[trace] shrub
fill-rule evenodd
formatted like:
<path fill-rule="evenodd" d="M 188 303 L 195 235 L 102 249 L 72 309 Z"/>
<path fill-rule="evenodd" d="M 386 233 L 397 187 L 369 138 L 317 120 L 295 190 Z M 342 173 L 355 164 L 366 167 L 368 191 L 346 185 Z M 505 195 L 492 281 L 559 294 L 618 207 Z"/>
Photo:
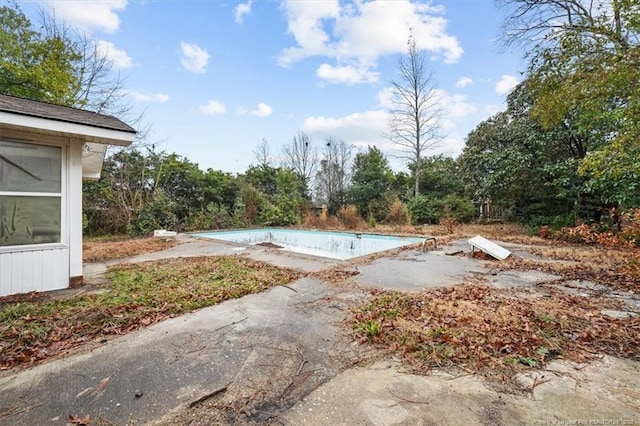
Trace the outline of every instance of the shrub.
<path fill-rule="evenodd" d="M 326 229 L 328 225 L 328 216 L 326 208 L 321 209 L 319 213 L 311 209 L 307 208 L 303 213 L 303 219 L 302 223 L 306 228 L 315 229 Z"/>
<path fill-rule="evenodd" d="M 445 215 L 440 219 L 439 225 L 443 230 L 445 234 L 452 234 L 461 228 L 461 224 L 457 220 L 451 216 L 448 211 L 445 211 Z"/>
<path fill-rule="evenodd" d="M 281 206 L 272 204 L 271 202 L 265 201 L 259 215 L 259 224 L 265 226 L 285 226 L 295 224 L 297 224 L 299 219 L 293 210 L 285 208 L 281 208 Z"/>
<path fill-rule="evenodd" d="M 374 215 L 370 214 L 368 218 L 368 224 L 370 228 L 375 228 L 377 225 L 377 221 Z"/>
<path fill-rule="evenodd" d="M 265 196 L 252 186 L 250 185 L 244 185 L 241 189 L 236 199 L 234 214 L 234 226 L 251 226 L 256 224 L 259 215 L 262 208 L 265 203 Z"/>
<path fill-rule="evenodd" d="M 427 224 L 435 224 L 438 222 L 440 215 L 440 211 L 435 200 L 423 195 L 418 195 L 411 198 L 408 203 L 408 209 L 410 213 L 411 219 L 414 225 Z"/>
<path fill-rule="evenodd" d="M 175 229 L 177 222 L 176 216 L 173 212 L 173 203 L 164 193 L 161 189 L 157 189 L 152 199 L 148 202 L 138 211 L 136 216 L 132 223 L 127 227 L 127 233 L 132 236 L 147 234 L 151 233 L 156 229 Z"/>
<path fill-rule="evenodd" d="M 397 198 L 391 205 L 388 212 L 387 217 L 387 222 L 392 224 L 401 226 L 404 225 L 408 225 L 410 222 L 410 215 L 408 207 L 404 203 Z"/>
<path fill-rule="evenodd" d="M 359 215 L 357 209 L 354 205 L 347 205 L 340 208 L 338 212 L 338 216 L 344 227 L 348 229 L 356 229 L 360 225 L 362 220 Z"/>
<path fill-rule="evenodd" d="M 194 214 L 189 216 L 186 221 L 185 226 L 186 229 L 192 231 L 198 230 L 221 229 L 229 228 L 233 226 L 233 219 L 226 207 L 213 203 L 209 203 L 207 206 Z"/>
<path fill-rule="evenodd" d="M 442 218 L 449 216 L 462 223 L 469 223 L 475 216 L 476 210 L 471 200 L 453 195 L 449 195 L 441 199 L 423 195 L 419 195 L 409 199 L 408 207 L 413 225 L 426 224 L 438 224 Z"/>

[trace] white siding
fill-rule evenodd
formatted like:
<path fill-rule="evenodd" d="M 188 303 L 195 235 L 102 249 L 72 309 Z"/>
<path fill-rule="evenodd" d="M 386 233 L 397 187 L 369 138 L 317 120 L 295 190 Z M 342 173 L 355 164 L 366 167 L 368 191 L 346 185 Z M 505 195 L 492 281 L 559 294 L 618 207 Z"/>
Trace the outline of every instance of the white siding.
<path fill-rule="evenodd" d="M 0 253 L 0 296 L 35 291 L 43 291 L 67 288 L 69 283 L 69 257 L 68 248 L 62 247 L 53 249 Z"/>

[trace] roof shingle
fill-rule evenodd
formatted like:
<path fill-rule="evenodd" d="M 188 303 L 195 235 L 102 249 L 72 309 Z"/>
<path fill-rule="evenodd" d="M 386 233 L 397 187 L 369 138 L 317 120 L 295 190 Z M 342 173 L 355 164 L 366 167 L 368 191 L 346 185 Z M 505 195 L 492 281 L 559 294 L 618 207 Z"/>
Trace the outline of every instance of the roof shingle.
<path fill-rule="evenodd" d="M 136 133 L 135 129 L 115 117 L 79 109 L 37 101 L 0 94 L 0 112 L 12 113 L 64 122 L 87 125 L 89 126 L 132 133 Z"/>

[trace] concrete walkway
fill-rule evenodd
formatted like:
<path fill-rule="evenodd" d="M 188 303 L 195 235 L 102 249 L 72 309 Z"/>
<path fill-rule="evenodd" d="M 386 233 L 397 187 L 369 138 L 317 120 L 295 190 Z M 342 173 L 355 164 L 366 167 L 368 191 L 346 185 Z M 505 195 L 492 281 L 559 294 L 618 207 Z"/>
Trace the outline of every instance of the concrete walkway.
<path fill-rule="evenodd" d="M 314 272 L 337 267 L 359 271 L 346 284 L 331 285 L 314 278 L 304 278 L 291 285 L 233 300 L 155 325 L 112 340 L 84 352 L 29 369 L 0 373 L 0 425 L 65 425 L 68 420 L 90 416 L 91 425 L 185 424 L 198 425 L 221 424 L 354 425 L 491 424 L 556 424 L 560 420 L 583 424 L 640 424 L 640 366 L 636 362 L 604 357 L 601 362 L 584 367 L 556 361 L 545 374 L 545 383 L 536 387 L 530 396 L 510 396 L 491 390 L 478 377 L 418 376 L 405 373 L 397 361 L 389 359 L 354 367 L 359 361 L 372 359 L 366 348 L 351 342 L 341 326 L 350 308 L 366 299 L 370 287 L 409 291 L 459 283 L 468 275 L 488 274 L 491 263 L 445 254 L 467 248 L 462 240 L 436 252 L 398 251 L 370 262 L 342 262 L 292 254 L 261 247 L 246 247 L 183 236 L 185 243 L 170 249 L 125 260 L 131 262 L 170 257 L 229 254 L 235 253 L 284 266 Z M 532 274 L 520 278 L 519 285 L 534 284 L 549 277 Z M 504 287 L 514 277 L 491 274 L 493 284 Z M 88 265 L 86 272 L 97 280 L 106 265 Z"/>

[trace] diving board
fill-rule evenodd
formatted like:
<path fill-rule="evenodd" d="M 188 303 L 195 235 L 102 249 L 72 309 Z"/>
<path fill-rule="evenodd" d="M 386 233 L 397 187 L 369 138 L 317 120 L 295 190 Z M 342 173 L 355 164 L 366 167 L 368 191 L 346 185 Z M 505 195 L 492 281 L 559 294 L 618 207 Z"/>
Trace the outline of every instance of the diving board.
<path fill-rule="evenodd" d="M 469 239 L 468 242 L 472 246 L 472 250 L 476 248 L 488 254 L 497 259 L 501 260 L 505 260 L 512 253 L 495 243 L 481 236 L 476 236 Z"/>

